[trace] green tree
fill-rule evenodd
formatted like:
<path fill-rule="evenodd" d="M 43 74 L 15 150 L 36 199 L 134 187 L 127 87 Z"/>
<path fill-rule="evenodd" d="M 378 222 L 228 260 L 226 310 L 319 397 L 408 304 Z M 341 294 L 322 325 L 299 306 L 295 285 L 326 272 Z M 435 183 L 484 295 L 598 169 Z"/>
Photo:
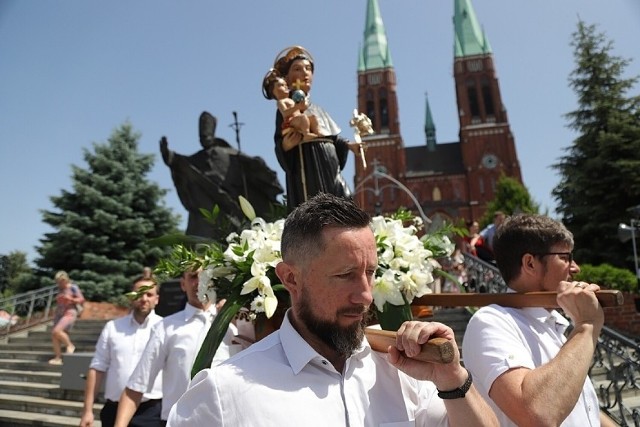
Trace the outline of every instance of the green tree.
<path fill-rule="evenodd" d="M 615 266 L 633 268 L 633 256 L 629 245 L 621 243 L 615 235 L 619 222 L 628 222 L 629 216 L 627 209 L 640 203 L 640 97 L 626 94 L 637 83 L 637 78 L 624 78 L 623 73 L 630 60 L 612 55 L 613 43 L 606 40 L 605 35 L 597 32 L 595 26 L 579 22 L 577 31 L 573 35 L 572 43 L 576 65 L 570 76 L 569 81 L 578 98 L 578 108 L 566 115 L 570 126 L 578 135 L 559 162 L 553 166 L 560 174 L 560 182 L 554 189 L 552 193 L 558 204 L 557 209 L 563 222 L 574 234 L 576 250 L 574 255 L 579 262 L 595 264 L 607 263 Z"/>
<path fill-rule="evenodd" d="M 27 254 L 20 251 L 13 251 L 6 255 L 0 255 L 0 295 L 7 296 L 14 294 L 18 290 L 20 281 L 23 277 L 27 277 L 31 275 L 32 271 L 27 261 Z"/>
<path fill-rule="evenodd" d="M 72 181 L 73 191 L 62 190 L 62 195 L 50 197 L 56 211 L 43 211 L 43 220 L 56 231 L 45 234 L 37 250 L 41 257 L 35 260 L 42 276 L 52 285 L 51 277 L 56 270 L 67 270 L 73 281 L 80 285 L 86 297 L 97 301 L 109 299 L 128 291 L 132 277 L 140 275 L 144 266 L 154 266 L 159 259 L 167 254 L 168 249 L 150 245 L 149 240 L 175 231 L 179 220 L 165 204 L 163 198 L 167 191 L 145 179 L 154 164 L 154 154 L 139 154 L 138 149 L 139 134 L 134 132 L 130 124 L 126 123 L 113 131 L 107 143 L 93 143 L 93 152 L 84 149 L 84 159 L 88 165 L 87 169 L 72 165 Z"/>
<path fill-rule="evenodd" d="M 507 215 L 511 215 L 515 213 L 539 213 L 539 204 L 532 200 L 529 190 L 517 180 L 513 178 L 502 175 L 498 180 L 496 184 L 495 198 L 487 204 L 487 210 L 479 222 L 483 227 L 493 222 L 493 216 L 496 211 L 502 211 Z"/>

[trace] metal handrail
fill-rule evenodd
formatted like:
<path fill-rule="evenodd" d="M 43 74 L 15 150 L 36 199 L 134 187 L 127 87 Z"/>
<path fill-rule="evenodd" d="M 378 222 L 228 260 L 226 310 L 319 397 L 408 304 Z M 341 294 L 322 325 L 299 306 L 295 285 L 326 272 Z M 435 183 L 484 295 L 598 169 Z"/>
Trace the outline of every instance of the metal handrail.
<path fill-rule="evenodd" d="M 608 327 L 603 326 L 596 347 L 592 364 L 589 373 L 590 378 L 594 378 L 596 369 L 604 370 L 608 383 L 604 382 L 598 385 L 597 390 L 600 408 L 622 427 L 632 426 L 640 427 L 640 407 L 632 408 L 624 403 L 624 397 L 630 395 L 640 396 L 640 344 Z M 464 286 L 468 292 L 506 293 L 507 287 L 496 266 L 471 255 L 464 253 L 464 265 L 468 279 Z"/>
<path fill-rule="evenodd" d="M 55 297 L 58 292 L 58 285 L 54 285 L 43 288 L 16 295 L 6 298 L 0 299 L 0 311 L 3 316 L 0 325 L 0 339 L 5 338 L 12 333 L 50 321 L 54 317 Z"/>

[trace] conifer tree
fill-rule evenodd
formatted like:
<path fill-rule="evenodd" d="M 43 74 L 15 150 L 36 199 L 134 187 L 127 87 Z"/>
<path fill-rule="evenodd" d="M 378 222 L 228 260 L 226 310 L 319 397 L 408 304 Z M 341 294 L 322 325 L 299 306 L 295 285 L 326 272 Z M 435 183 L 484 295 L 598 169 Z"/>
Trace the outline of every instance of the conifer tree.
<path fill-rule="evenodd" d="M 134 132 L 130 124 L 126 123 L 113 131 L 107 143 L 93 143 L 93 152 L 85 148 L 84 155 L 87 169 L 72 165 L 72 191 L 62 190 L 62 195 L 50 197 L 56 210 L 43 211 L 43 221 L 55 230 L 45 235 L 37 249 L 40 256 L 36 261 L 40 271 L 50 279 L 56 270 L 67 270 L 74 282 L 80 285 L 87 298 L 99 301 L 120 295 L 129 290 L 131 279 L 141 273 L 144 266 L 154 266 L 159 258 L 166 255 L 166 249 L 150 245 L 149 240 L 175 231 L 179 220 L 164 203 L 163 197 L 167 192 L 145 178 L 154 164 L 154 154 L 142 154 L 138 152 L 139 134 Z"/>
<path fill-rule="evenodd" d="M 495 196 L 493 200 L 487 204 L 487 209 L 480 221 L 481 228 L 492 223 L 495 211 L 501 211 L 508 215 L 519 213 L 539 213 L 539 205 L 532 199 L 528 189 L 515 179 L 502 175 L 498 180 L 496 186 Z"/>
<path fill-rule="evenodd" d="M 579 134 L 554 167 L 560 174 L 560 182 L 554 189 L 552 193 L 558 204 L 557 210 L 566 226 L 573 232 L 575 240 L 575 257 L 578 262 L 594 264 L 607 263 L 617 266 L 633 267 L 632 251 L 629 244 L 620 243 L 616 235 L 618 224 L 629 220 L 629 208 L 640 203 L 640 97 L 627 95 L 637 81 L 637 77 L 625 78 L 623 73 L 630 61 L 612 54 L 613 44 L 594 26 L 579 22 L 577 31 L 573 35 L 572 43 L 576 65 L 570 76 L 570 84 L 578 97 L 578 108 L 565 116 L 569 119 L 569 127 Z"/>

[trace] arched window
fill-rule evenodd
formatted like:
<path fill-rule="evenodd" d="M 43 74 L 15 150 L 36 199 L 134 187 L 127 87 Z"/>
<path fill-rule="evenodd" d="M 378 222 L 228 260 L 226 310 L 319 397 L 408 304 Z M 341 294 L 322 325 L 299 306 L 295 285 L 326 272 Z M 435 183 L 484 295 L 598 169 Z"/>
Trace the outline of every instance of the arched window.
<path fill-rule="evenodd" d="M 380 122 L 381 128 L 388 128 L 389 126 L 388 102 L 387 97 L 387 92 L 386 88 L 380 88 L 379 91 L 380 116 Z"/>
<path fill-rule="evenodd" d="M 374 95 L 372 90 L 367 90 L 366 95 L 366 114 L 372 122 L 374 129 L 376 126 L 376 117 L 375 104 Z"/>
<path fill-rule="evenodd" d="M 437 186 L 433 188 L 432 195 L 432 200 L 435 201 L 441 201 L 442 198 L 441 191 Z"/>
<path fill-rule="evenodd" d="M 488 79 L 484 76 L 481 81 L 481 88 L 484 106 L 486 116 L 495 116 L 495 111 L 491 89 Z"/>
<path fill-rule="evenodd" d="M 468 79 L 466 83 L 467 89 L 467 93 L 472 120 L 480 117 L 480 111 L 479 104 L 478 95 L 475 83 L 472 79 Z"/>

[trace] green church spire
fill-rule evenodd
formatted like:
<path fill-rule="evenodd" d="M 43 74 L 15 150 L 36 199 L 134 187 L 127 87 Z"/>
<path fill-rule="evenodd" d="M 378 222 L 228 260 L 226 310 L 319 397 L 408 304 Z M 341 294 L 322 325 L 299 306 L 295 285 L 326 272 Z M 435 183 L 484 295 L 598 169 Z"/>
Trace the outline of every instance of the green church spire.
<path fill-rule="evenodd" d="M 425 93 L 426 110 L 425 123 L 424 129 L 425 133 L 427 146 L 429 151 L 435 151 L 436 139 L 436 129 L 435 124 L 432 117 L 430 106 L 428 99 L 428 95 Z"/>
<path fill-rule="evenodd" d="M 364 44 L 359 58 L 358 71 L 366 71 L 375 69 L 393 67 L 383 22 L 379 9 L 377 0 L 368 0 L 364 36 Z"/>
<path fill-rule="evenodd" d="M 455 40 L 454 53 L 455 57 L 459 57 L 492 53 L 488 39 L 484 33 L 478 22 L 472 5 L 470 0 L 454 0 L 454 15 L 453 19 L 455 34 Z"/>

